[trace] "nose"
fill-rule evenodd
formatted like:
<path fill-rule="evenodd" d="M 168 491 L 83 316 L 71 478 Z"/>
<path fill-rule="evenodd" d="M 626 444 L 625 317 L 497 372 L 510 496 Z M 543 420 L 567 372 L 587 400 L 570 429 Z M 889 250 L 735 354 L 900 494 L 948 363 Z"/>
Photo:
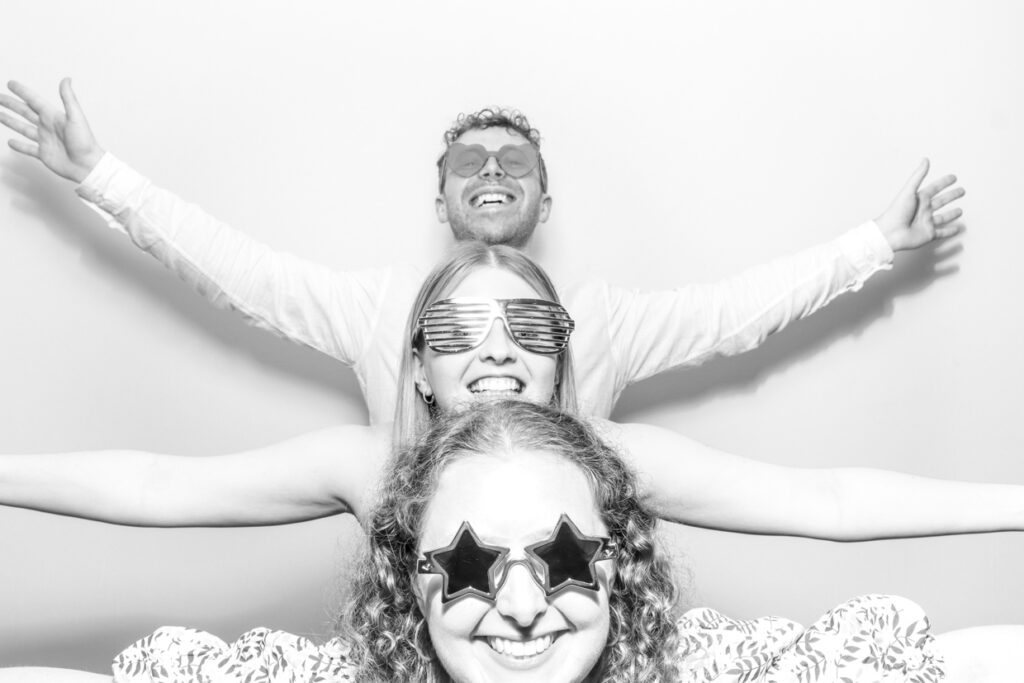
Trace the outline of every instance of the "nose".
<path fill-rule="evenodd" d="M 503 616 L 512 620 L 521 627 L 528 627 L 536 621 L 538 617 L 546 611 L 548 605 L 544 591 L 538 583 L 529 569 L 524 564 L 515 564 L 507 569 L 508 573 L 503 584 L 497 593 L 495 605 L 498 612 Z"/>
<path fill-rule="evenodd" d="M 479 348 L 480 359 L 498 364 L 502 364 L 514 361 L 516 357 L 516 347 L 509 335 L 502 320 L 496 319 L 493 323 L 487 336 Z"/>
<path fill-rule="evenodd" d="M 480 176 L 486 178 L 501 178 L 506 175 L 504 171 L 498 163 L 497 158 L 493 155 L 488 157 L 487 161 L 481 169 L 479 173 Z"/>

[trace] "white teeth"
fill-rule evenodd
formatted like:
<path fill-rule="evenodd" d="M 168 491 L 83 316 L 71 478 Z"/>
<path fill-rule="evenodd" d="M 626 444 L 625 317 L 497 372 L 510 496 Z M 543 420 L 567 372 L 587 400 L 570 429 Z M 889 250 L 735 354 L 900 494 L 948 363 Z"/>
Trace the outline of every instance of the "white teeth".
<path fill-rule="evenodd" d="M 517 379 L 509 377 L 485 377 L 475 381 L 469 385 L 469 390 L 474 393 L 493 392 L 510 392 L 517 393 L 522 390 L 522 385 Z"/>
<path fill-rule="evenodd" d="M 472 202 L 475 209 L 486 203 L 495 203 L 504 204 L 512 199 L 509 195 L 502 193 L 485 193 L 475 197 Z"/>
<path fill-rule="evenodd" d="M 490 647 L 500 654 L 517 658 L 525 658 L 538 655 L 546 651 L 552 644 L 553 640 L 553 636 L 549 634 L 532 640 L 526 641 L 511 640 L 495 637 L 488 637 L 487 641 Z"/>

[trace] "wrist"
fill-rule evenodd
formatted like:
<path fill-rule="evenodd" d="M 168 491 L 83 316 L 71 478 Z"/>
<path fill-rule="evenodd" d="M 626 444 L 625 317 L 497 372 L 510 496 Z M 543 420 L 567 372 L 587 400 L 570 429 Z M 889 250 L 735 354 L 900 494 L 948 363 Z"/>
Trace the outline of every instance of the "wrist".
<path fill-rule="evenodd" d="M 104 156 L 105 152 L 102 148 L 96 146 L 80 156 L 72 163 L 72 167 L 69 179 L 77 183 L 81 184 L 92 171 Z"/>
<path fill-rule="evenodd" d="M 903 238 L 903 227 L 895 220 L 886 214 L 883 214 L 875 219 L 875 223 L 892 251 L 898 251 L 906 248 Z"/>

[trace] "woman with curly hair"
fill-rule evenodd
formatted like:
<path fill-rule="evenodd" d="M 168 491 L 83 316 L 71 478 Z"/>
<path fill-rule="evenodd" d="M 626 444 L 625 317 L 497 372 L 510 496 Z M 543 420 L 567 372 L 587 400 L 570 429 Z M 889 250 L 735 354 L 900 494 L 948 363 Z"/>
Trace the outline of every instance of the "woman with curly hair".
<path fill-rule="evenodd" d="M 516 400 L 486 404 L 440 419 L 419 444 L 394 460 L 383 485 L 380 504 L 369 523 L 370 553 L 354 583 L 354 596 L 344 620 L 359 681 L 504 680 L 508 679 L 555 680 L 647 681 L 674 680 L 675 630 L 671 616 L 675 592 L 665 560 L 655 549 L 655 517 L 640 504 L 635 478 L 619 457 L 582 422 L 552 409 Z M 500 556 L 489 571 L 467 566 L 480 551 Z"/>

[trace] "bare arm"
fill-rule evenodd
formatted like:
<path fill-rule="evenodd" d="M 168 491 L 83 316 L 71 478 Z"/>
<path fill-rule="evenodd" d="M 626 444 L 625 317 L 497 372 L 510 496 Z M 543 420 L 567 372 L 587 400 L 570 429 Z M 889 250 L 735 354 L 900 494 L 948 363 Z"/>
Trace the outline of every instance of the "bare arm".
<path fill-rule="evenodd" d="M 116 451 L 0 456 L 0 504 L 125 525 L 161 527 L 202 526 L 248 526 L 292 523 L 347 512 L 362 516 L 370 509 L 370 494 L 389 451 L 387 431 L 359 426 L 346 426 L 319 431 L 251 451 L 211 456 L 180 456 L 128 451 Z"/>
<path fill-rule="evenodd" d="M 602 422 L 604 433 L 637 470 L 646 502 L 664 519 L 701 527 L 756 534 L 798 536 L 840 541 L 852 541 L 1017 530 L 1024 530 L 1024 486 L 945 481 L 875 469 L 855 468 L 817 469 L 787 467 L 759 462 L 712 449 L 669 430 L 645 425 L 614 425 Z"/>

